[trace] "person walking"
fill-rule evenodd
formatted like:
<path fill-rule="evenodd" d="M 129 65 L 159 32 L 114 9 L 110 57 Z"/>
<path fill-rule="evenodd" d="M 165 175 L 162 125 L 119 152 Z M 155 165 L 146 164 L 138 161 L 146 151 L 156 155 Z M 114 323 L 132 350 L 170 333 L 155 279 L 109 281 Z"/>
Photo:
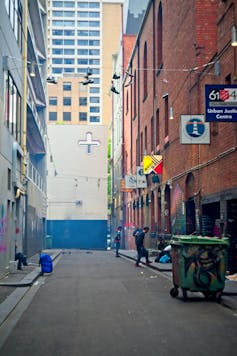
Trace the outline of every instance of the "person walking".
<path fill-rule="evenodd" d="M 115 241 L 116 257 L 120 257 L 119 252 L 121 237 L 122 226 L 119 226 L 117 229 L 115 238 L 114 243 Z"/>
<path fill-rule="evenodd" d="M 137 258 L 135 266 L 138 267 L 139 267 L 139 264 L 142 257 L 145 257 L 146 261 L 146 263 L 148 266 L 151 262 L 148 257 L 148 252 L 146 248 L 144 246 L 144 239 L 146 234 L 149 230 L 149 227 L 145 226 L 141 232 L 135 236 L 136 241 L 137 253 Z"/>

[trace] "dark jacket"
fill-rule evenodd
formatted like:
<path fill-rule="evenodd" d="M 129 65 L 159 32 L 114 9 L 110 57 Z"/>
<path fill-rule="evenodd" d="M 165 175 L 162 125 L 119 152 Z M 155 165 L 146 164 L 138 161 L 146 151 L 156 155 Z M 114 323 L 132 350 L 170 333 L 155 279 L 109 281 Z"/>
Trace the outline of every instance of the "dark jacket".
<path fill-rule="evenodd" d="M 143 232 L 141 232 L 137 235 L 135 237 L 136 246 L 139 247 L 143 246 L 145 236 L 145 232 L 141 231 Z"/>

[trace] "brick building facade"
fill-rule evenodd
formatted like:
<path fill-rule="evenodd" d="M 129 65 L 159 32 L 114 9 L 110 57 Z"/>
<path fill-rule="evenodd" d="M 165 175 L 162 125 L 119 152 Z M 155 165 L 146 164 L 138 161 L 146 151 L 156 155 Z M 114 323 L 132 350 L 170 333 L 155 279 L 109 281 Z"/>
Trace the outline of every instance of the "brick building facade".
<path fill-rule="evenodd" d="M 137 225 L 150 225 L 151 231 L 150 248 L 154 245 L 155 237 L 163 236 L 168 237 L 172 234 L 189 234 L 193 233 L 211 236 L 215 235 L 217 230 L 230 237 L 231 245 L 236 237 L 237 225 L 237 172 L 235 164 L 237 157 L 236 147 L 237 131 L 236 122 L 210 122 L 206 129 L 211 139 L 206 143 L 181 143 L 182 130 L 181 126 L 182 116 L 187 114 L 191 118 L 198 115 L 205 115 L 205 85 L 236 84 L 236 48 L 231 45 L 231 27 L 236 24 L 237 1 L 184 0 L 164 1 L 150 1 L 127 66 L 125 71 L 133 75 L 132 85 L 124 86 L 123 96 L 124 112 L 124 174 L 135 174 L 137 166 L 141 165 L 144 155 L 158 154 L 163 158 L 163 171 L 161 175 L 147 174 L 147 189 L 135 189 L 130 193 L 123 193 L 126 221 L 126 226 Z M 171 109 L 174 114 L 174 119 L 170 120 Z M 129 243 L 127 238 L 127 247 L 132 247 Z M 202 125 L 206 124 L 205 119 Z"/>

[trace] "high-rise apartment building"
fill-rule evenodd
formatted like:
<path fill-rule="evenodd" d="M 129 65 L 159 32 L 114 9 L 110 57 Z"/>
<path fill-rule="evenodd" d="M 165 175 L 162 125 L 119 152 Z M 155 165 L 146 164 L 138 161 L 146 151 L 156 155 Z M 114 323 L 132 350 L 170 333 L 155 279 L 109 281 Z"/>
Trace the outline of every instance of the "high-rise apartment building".
<path fill-rule="evenodd" d="M 117 50 L 121 26 L 122 6 L 123 1 L 103 0 L 94 1 L 90 0 L 86 1 L 77 0 L 71 1 L 66 0 L 62 1 L 48 0 L 48 73 L 54 77 L 78 77 L 78 83 L 83 82 L 82 85 L 88 86 L 87 97 L 88 104 L 86 120 L 80 120 L 80 113 L 77 123 L 101 123 L 106 124 L 110 119 L 111 110 L 108 109 L 108 103 L 111 101 L 108 95 L 110 93 L 112 74 L 112 56 Z M 49 117 L 54 115 L 49 113 Z"/>

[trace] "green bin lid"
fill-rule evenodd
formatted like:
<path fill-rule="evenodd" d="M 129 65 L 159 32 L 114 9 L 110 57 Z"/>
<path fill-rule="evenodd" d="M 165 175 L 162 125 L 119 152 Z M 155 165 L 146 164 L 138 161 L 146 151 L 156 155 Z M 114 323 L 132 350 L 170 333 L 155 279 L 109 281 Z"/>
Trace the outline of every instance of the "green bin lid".
<path fill-rule="evenodd" d="M 229 243 L 228 237 L 227 239 L 226 237 L 220 238 L 204 236 L 199 236 L 181 235 L 177 235 L 172 237 L 171 244 L 195 244 L 214 245 L 228 245 Z"/>

